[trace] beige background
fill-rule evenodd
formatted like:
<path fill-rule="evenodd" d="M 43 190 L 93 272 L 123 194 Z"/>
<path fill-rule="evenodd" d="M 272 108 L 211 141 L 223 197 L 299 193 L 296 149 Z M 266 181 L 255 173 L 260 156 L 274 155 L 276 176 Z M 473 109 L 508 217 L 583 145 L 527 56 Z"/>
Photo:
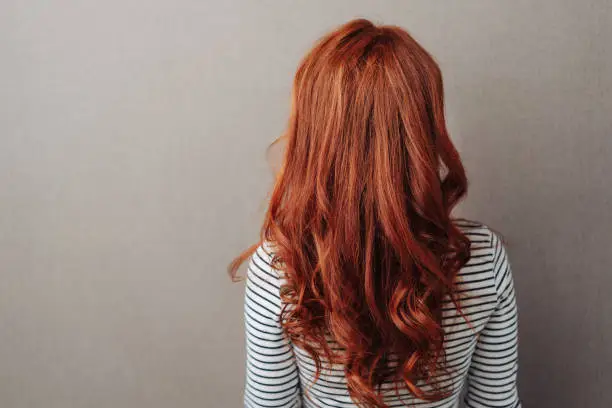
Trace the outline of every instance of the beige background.
<path fill-rule="evenodd" d="M 264 158 L 265 147 L 284 129 L 292 77 L 299 58 L 320 34 L 354 16 L 364 16 L 405 27 L 438 58 L 446 78 L 449 125 L 469 171 L 471 190 L 462 213 L 491 224 L 506 235 L 514 267 L 521 315 L 521 392 L 526 407 L 612 407 L 612 276 L 612 192 L 609 167 L 612 160 L 612 5 L 610 1 L 366 1 L 128 0 L 82 1 L 4 0 L 0 4 L 0 402 L 2 408 L 46 407 L 136 408 L 240 406 L 243 379 L 242 286 L 229 284 L 224 266 L 241 248 L 255 239 L 270 179 Z"/>

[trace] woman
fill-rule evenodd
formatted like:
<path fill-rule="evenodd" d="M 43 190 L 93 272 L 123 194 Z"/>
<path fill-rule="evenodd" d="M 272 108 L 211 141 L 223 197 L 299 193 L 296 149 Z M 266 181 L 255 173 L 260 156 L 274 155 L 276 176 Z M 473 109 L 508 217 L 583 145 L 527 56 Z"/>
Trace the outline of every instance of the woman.
<path fill-rule="evenodd" d="M 353 20 L 323 38 L 303 60 L 295 76 L 284 158 L 270 200 L 260 242 L 238 257 L 229 268 L 233 278 L 240 264 L 249 258 L 245 304 L 247 368 L 244 402 L 246 407 L 458 407 L 462 388 L 466 388 L 465 402 L 468 407 L 520 407 L 516 386 L 517 364 L 517 317 L 513 282 L 506 253 L 499 238 L 487 226 L 450 217 L 451 210 L 466 193 L 467 180 L 460 160 L 445 127 L 441 71 L 433 59 L 408 33 L 395 26 L 376 26 L 366 20 Z"/>

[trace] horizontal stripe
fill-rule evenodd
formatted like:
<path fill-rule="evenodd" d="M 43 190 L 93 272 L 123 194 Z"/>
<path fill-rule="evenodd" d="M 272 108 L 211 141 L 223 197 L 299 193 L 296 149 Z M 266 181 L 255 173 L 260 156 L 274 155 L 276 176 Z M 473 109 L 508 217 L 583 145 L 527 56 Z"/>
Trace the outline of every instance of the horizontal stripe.
<path fill-rule="evenodd" d="M 430 402 L 417 399 L 403 385 L 395 393 L 396 383 L 390 379 L 382 384 L 381 391 L 386 404 L 390 407 L 452 408 L 457 404 L 462 388 L 466 388 L 465 401 L 466 407 L 520 407 L 516 385 L 518 346 L 517 342 L 518 320 L 512 273 L 505 249 L 500 239 L 487 228 L 479 224 L 466 221 L 457 221 L 457 225 L 471 241 L 471 256 L 469 262 L 457 273 L 455 290 L 460 310 L 448 296 L 443 303 L 441 325 L 445 333 L 444 351 L 447 374 L 440 374 L 419 383 L 425 391 L 440 384 L 453 392 L 450 396 L 440 401 Z M 319 378 L 315 381 L 316 365 L 309 353 L 292 345 L 290 340 L 285 334 L 280 321 L 283 306 L 279 291 L 283 283 L 282 275 L 272 267 L 273 246 L 266 242 L 254 252 L 248 267 L 244 309 L 247 359 L 246 366 L 244 404 L 248 408 L 307 407 L 323 408 L 331 406 L 351 408 L 356 406 L 349 396 L 343 365 L 331 365 L 321 356 L 323 368 Z M 327 334 L 328 344 L 333 351 L 342 351 L 342 347 Z M 398 356 L 391 354 L 387 360 L 390 370 L 397 366 Z"/>

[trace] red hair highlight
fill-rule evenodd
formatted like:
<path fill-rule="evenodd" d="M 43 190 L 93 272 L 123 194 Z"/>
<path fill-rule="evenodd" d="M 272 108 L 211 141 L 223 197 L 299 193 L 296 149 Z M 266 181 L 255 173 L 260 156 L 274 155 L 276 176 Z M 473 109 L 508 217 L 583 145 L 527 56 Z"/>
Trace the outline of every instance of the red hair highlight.
<path fill-rule="evenodd" d="M 441 323 L 443 299 L 448 296 L 458 305 L 453 291 L 456 274 L 469 258 L 469 239 L 452 223 L 451 210 L 466 193 L 467 181 L 460 158 L 449 137 L 445 126 L 442 76 L 436 61 L 405 31 L 395 26 L 377 26 L 364 19 L 352 21 L 323 37 L 302 61 L 295 76 L 283 164 L 276 180 L 260 237 L 273 245 L 273 264 L 283 275 L 285 283 L 280 292 L 283 300 L 282 325 L 294 344 L 310 353 L 317 365 L 317 376 L 323 364 L 330 362 L 343 364 L 349 391 L 356 404 L 386 408 L 379 386 L 390 378 L 420 399 L 439 400 L 451 392 L 430 381 L 445 368 L 444 333 Z M 230 264 L 230 274 L 235 278 L 238 267 L 251 254 L 257 243 Z M 341 347 L 341 351 L 330 350 L 325 336 L 331 336 Z"/>

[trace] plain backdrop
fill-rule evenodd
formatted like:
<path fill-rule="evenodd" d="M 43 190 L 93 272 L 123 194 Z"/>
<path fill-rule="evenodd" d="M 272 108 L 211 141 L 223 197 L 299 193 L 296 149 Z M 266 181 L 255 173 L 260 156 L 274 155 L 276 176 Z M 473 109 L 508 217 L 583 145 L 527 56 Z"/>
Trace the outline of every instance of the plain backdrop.
<path fill-rule="evenodd" d="M 612 161 L 612 3 L 604 0 L 425 1 L 103 0 L 5 0 L 0 3 L 0 402 L 2 408 L 87 408 L 240 407 L 244 374 L 242 284 L 231 284 L 224 271 L 231 258 L 256 239 L 271 180 L 264 149 L 285 129 L 292 77 L 299 60 L 320 35 L 355 16 L 404 26 L 437 58 L 445 76 L 449 128 L 465 162 L 471 182 L 469 195 L 459 214 L 486 222 L 505 235 L 514 270 L 520 313 L 520 390 L 525 407 L 612 407 L 612 184 L 609 172 Z"/>

